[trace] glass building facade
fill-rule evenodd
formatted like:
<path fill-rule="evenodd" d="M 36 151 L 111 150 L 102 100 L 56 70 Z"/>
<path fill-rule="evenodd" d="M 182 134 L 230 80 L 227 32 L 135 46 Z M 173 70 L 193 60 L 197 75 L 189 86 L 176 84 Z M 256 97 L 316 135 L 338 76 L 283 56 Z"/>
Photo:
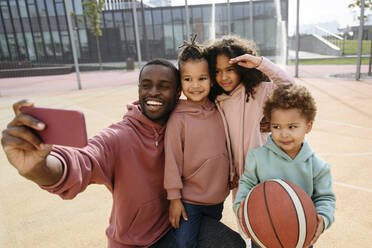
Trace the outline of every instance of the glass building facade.
<path fill-rule="evenodd" d="M 0 61 L 31 61 L 35 63 L 69 63 L 73 61 L 65 8 L 64 0 L 0 0 Z M 178 52 L 177 48 L 187 39 L 186 34 L 185 6 L 151 7 L 145 4 L 143 9 L 138 7 L 136 12 L 142 59 L 146 60 L 157 57 L 175 59 Z M 103 61 L 108 62 L 123 61 L 130 57 L 137 59 L 136 39 L 132 9 L 127 7 L 106 10 L 102 13 L 101 27 L 103 34 L 100 38 L 100 45 Z M 253 38 L 259 47 L 262 55 L 271 56 L 276 55 L 278 35 L 283 35 L 277 30 L 281 27 L 277 23 L 287 23 L 288 17 L 288 0 L 275 1 L 271 0 L 253 1 Z M 188 6 L 189 15 L 190 33 L 197 34 L 199 43 L 228 33 L 228 26 L 227 3 Z M 97 62 L 97 53 L 95 37 L 88 30 L 83 12 L 82 0 L 68 0 L 75 14 L 73 18 L 73 29 L 79 62 Z M 231 33 L 250 39 L 250 1 L 230 2 L 230 13 Z M 280 8 L 279 15 L 276 5 L 280 1 Z"/>

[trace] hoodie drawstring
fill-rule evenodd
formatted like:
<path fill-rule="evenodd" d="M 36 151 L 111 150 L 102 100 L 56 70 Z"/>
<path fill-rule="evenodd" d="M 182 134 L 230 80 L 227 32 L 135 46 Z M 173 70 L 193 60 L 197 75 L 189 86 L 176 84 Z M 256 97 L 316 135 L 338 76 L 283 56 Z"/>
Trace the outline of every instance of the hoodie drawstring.
<path fill-rule="evenodd" d="M 152 128 L 154 132 L 154 134 L 155 138 L 154 136 L 155 142 L 155 147 L 158 147 L 159 141 L 158 139 L 160 135 L 159 134 L 157 130 L 153 127 Z"/>

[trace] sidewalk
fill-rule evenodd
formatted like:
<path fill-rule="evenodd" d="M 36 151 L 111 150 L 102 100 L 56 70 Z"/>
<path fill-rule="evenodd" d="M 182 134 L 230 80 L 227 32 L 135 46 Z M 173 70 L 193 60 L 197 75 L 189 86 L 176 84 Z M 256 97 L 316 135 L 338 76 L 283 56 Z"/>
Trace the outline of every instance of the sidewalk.
<path fill-rule="evenodd" d="M 76 77 L 76 73 L 71 73 L 69 74 L 46 76 L 25 77 L 9 78 L 0 78 L 0 96 L 19 95 L 52 92 L 60 92 L 78 90 L 78 85 Z M 120 70 L 104 71 L 81 72 L 80 75 L 82 89 L 87 89 L 111 86 L 129 85 L 138 83 L 139 69 L 131 71 Z"/>
<path fill-rule="evenodd" d="M 51 92 L 60 92 L 73 91 L 78 89 L 77 79 L 75 73 L 71 73 L 69 74 L 50 76 L 23 77 L 11 78 L 0 78 L 0 96 L 30 95 Z M 105 71 L 80 72 L 82 88 L 84 89 L 88 89 L 112 86 L 129 85 L 135 85 L 138 83 L 139 69 L 131 71 L 119 70 Z M 356 69 L 356 65 L 299 65 L 299 77 L 325 78 L 330 75 L 346 73 L 355 73 Z M 294 77 L 295 71 L 295 65 L 290 66 L 285 66 L 290 74 Z M 368 65 L 362 65 L 361 70 L 362 73 L 368 71 Z M 367 79 L 365 80 L 369 81 L 372 79 Z"/>
<path fill-rule="evenodd" d="M 340 58 L 340 56 L 326 55 L 314 53 L 299 51 L 299 59 L 327 59 L 336 58 Z M 288 53 L 288 59 L 291 60 L 295 60 L 296 56 L 296 51 L 294 50 L 289 50 Z M 358 56 L 356 55 L 345 55 L 344 58 L 355 58 Z M 369 57 L 369 55 L 365 54 L 361 56 L 364 57 Z"/>

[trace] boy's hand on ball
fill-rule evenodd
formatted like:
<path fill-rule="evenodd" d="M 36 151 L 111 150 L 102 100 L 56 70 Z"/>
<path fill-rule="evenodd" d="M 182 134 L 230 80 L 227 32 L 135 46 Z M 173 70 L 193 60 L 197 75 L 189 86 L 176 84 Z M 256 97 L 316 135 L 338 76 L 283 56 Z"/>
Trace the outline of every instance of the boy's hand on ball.
<path fill-rule="evenodd" d="M 317 217 L 318 223 L 316 231 L 313 238 L 310 243 L 308 247 L 309 247 L 315 244 L 324 230 L 324 221 L 321 215 L 318 214 Z"/>
<path fill-rule="evenodd" d="M 169 220 L 171 224 L 174 228 L 178 228 L 181 214 L 182 214 L 184 220 L 186 221 L 188 220 L 187 217 L 186 212 L 181 200 L 179 199 L 175 199 L 170 201 L 169 214 Z"/>
<path fill-rule="evenodd" d="M 230 64 L 232 64 L 236 63 L 241 66 L 247 68 L 257 68 L 261 63 L 263 59 L 262 57 L 254 56 L 249 54 L 246 54 L 230 59 Z"/>

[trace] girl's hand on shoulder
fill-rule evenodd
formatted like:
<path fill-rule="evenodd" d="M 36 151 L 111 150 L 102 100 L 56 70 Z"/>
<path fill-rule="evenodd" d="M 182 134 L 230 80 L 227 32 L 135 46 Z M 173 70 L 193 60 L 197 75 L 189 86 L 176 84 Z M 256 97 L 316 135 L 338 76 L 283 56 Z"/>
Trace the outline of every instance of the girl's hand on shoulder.
<path fill-rule="evenodd" d="M 246 54 L 230 59 L 230 64 L 232 64 L 236 63 L 241 66 L 247 68 L 257 68 L 261 63 L 263 59 L 263 57 L 254 56 L 249 54 Z"/>
<path fill-rule="evenodd" d="M 181 200 L 179 199 L 175 199 L 170 201 L 169 214 L 169 220 L 171 224 L 174 228 L 178 228 L 181 214 L 182 214 L 184 220 L 186 221 L 188 220 L 187 217 L 186 212 Z"/>
<path fill-rule="evenodd" d="M 318 222 L 316 231 L 313 238 L 310 243 L 308 247 L 309 247 L 315 244 L 324 230 L 324 221 L 321 215 L 318 214 L 317 217 Z"/>

